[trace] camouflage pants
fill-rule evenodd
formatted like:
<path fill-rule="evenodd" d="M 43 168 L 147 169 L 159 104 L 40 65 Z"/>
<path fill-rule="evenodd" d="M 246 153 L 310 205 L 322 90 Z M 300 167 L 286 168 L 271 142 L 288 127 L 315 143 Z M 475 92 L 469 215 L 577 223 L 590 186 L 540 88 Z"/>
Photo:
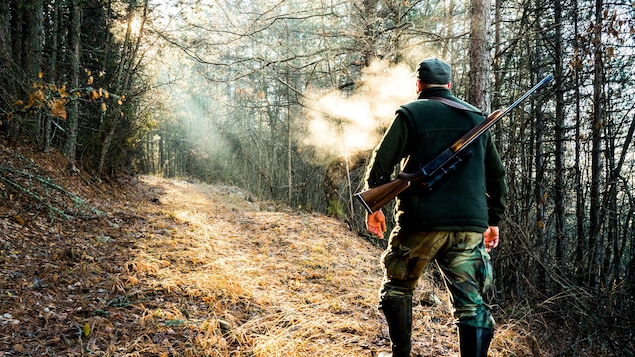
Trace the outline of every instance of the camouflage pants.
<path fill-rule="evenodd" d="M 379 298 L 384 299 L 412 295 L 416 287 L 419 278 L 431 261 L 435 260 L 442 273 L 445 283 L 449 292 L 455 318 L 458 324 L 489 328 L 494 327 L 494 321 L 487 307 L 483 301 L 483 293 L 492 286 L 492 272 L 489 255 L 484 246 L 482 233 L 458 231 L 410 232 L 395 230 L 391 235 L 388 248 L 382 255 L 382 267 L 384 274 Z"/>

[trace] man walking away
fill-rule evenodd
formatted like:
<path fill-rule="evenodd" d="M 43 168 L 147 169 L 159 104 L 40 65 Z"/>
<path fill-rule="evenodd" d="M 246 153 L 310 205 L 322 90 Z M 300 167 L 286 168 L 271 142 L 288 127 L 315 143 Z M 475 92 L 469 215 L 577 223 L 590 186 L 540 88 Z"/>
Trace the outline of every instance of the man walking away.
<path fill-rule="evenodd" d="M 504 167 L 488 131 L 471 144 L 472 156 L 455 172 L 447 176 L 431 191 L 415 182 L 397 198 L 396 225 L 390 236 L 387 250 L 382 254 L 381 262 L 384 275 L 380 290 L 380 307 L 388 323 L 392 353 L 381 352 L 380 357 L 408 357 L 411 351 L 412 305 L 413 292 L 421 275 L 430 262 L 435 261 L 442 273 L 450 298 L 459 333 L 461 357 L 486 357 L 493 334 L 494 321 L 487 306 L 483 303 L 483 295 L 493 282 L 489 251 L 498 245 L 499 234 L 498 225 L 504 213 L 507 191 Z M 475 107 L 455 97 L 451 91 L 451 67 L 440 59 L 426 59 L 419 64 L 416 71 L 417 99 L 399 107 L 392 123 L 374 152 L 366 172 L 366 186 L 370 188 L 388 182 L 397 164 L 401 164 L 402 171 L 409 173 L 415 172 L 477 124 L 484 119 L 484 115 Z M 367 229 L 382 239 L 386 226 L 385 217 L 381 209 L 367 216 Z"/>

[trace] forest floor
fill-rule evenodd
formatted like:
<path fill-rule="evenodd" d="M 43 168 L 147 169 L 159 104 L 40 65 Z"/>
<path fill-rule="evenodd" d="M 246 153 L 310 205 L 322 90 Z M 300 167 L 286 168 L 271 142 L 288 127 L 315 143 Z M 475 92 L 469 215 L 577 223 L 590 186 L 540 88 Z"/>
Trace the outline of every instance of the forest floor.
<path fill-rule="evenodd" d="M 388 350 L 389 342 L 385 321 L 377 308 L 377 291 L 381 278 L 379 263 L 380 249 L 348 229 L 344 223 L 320 214 L 293 211 L 269 202 L 259 202 L 240 188 L 145 176 L 125 177 L 104 183 L 83 173 L 67 174 L 66 162 L 59 153 L 41 154 L 27 147 L 12 147 L 0 142 L 0 348 L 0 356 L 372 356 Z M 414 311 L 413 356 L 458 356 L 458 339 L 442 286 L 432 272 L 427 274 L 419 285 Z M 491 356 L 543 356 L 532 341 L 536 340 L 508 323 L 499 328 L 491 347 Z"/>

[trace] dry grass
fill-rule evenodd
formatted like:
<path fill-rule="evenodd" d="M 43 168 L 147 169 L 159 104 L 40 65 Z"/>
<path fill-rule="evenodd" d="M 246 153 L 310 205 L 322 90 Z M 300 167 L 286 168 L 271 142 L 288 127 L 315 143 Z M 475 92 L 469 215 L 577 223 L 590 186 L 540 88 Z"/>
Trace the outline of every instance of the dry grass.
<path fill-rule="evenodd" d="M 177 292 L 206 307 L 206 315 L 179 316 L 184 323 L 210 327 L 207 336 L 200 336 L 192 345 L 200 350 L 212 346 L 219 355 L 241 354 L 259 356 L 368 356 L 378 337 L 368 331 L 380 332 L 376 295 L 380 274 L 377 263 L 378 249 L 344 229 L 342 224 L 324 216 L 259 210 L 267 204 L 249 203 L 240 191 L 229 187 L 218 187 L 147 177 L 146 182 L 161 191 L 161 208 L 170 212 L 176 227 L 159 220 L 155 225 L 155 233 L 129 265 L 153 287 Z M 166 315 L 163 319 L 175 319 Z"/>

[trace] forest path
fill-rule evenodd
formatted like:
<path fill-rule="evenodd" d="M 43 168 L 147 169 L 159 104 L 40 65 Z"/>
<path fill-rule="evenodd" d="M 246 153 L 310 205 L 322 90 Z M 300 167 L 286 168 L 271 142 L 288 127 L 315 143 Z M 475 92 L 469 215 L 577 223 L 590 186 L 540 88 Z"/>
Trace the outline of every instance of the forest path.
<path fill-rule="evenodd" d="M 76 214 L 69 220 L 55 218 L 31 198 L 12 191 L 8 184 L 0 185 L 3 197 L 0 209 L 0 356 L 105 356 L 375 356 L 378 350 L 388 350 L 387 328 L 377 307 L 377 291 L 382 276 L 379 266 L 380 249 L 348 229 L 344 223 L 320 214 L 297 212 L 266 202 L 256 202 L 246 193 L 234 187 L 204 184 L 146 176 L 126 179 L 106 185 L 79 175 L 65 176 L 62 162 L 27 159 L 26 154 L 4 152 L 3 162 L 14 169 L 3 178 L 34 192 L 41 176 L 63 184 L 64 189 L 47 190 L 50 203 L 65 206 L 64 195 L 71 191 L 87 200 L 80 207 L 86 212 L 96 209 L 102 214 Z M 457 337 L 446 303 L 414 307 L 414 356 L 457 356 Z M 419 287 L 446 296 L 427 279 L 423 279 Z"/>
<path fill-rule="evenodd" d="M 154 275 L 160 277 L 151 284 L 177 287 L 189 296 L 201 296 L 208 306 L 213 306 L 221 328 L 232 332 L 223 336 L 228 351 L 250 351 L 259 356 L 372 356 L 376 350 L 386 350 L 386 328 L 377 309 L 377 292 L 381 277 L 378 261 L 381 250 L 347 229 L 342 222 L 322 215 L 294 212 L 263 202 L 252 202 L 248 194 L 234 187 L 207 185 L 145 176 L 144 181 L 161 193 L 159 199 L 163 207 L 180 227 L 144 249 L 145 254 L 155 257 L 168 251 L 179 264 L 163 264 Z M 451 356 L 455 347 L 454 328 L 443 304 L 434 308 L 420 306 L 416 308 L 416 328 L 423 339 L 429 339 L 430 344 L 414 343 L 421 356 Z"/>

